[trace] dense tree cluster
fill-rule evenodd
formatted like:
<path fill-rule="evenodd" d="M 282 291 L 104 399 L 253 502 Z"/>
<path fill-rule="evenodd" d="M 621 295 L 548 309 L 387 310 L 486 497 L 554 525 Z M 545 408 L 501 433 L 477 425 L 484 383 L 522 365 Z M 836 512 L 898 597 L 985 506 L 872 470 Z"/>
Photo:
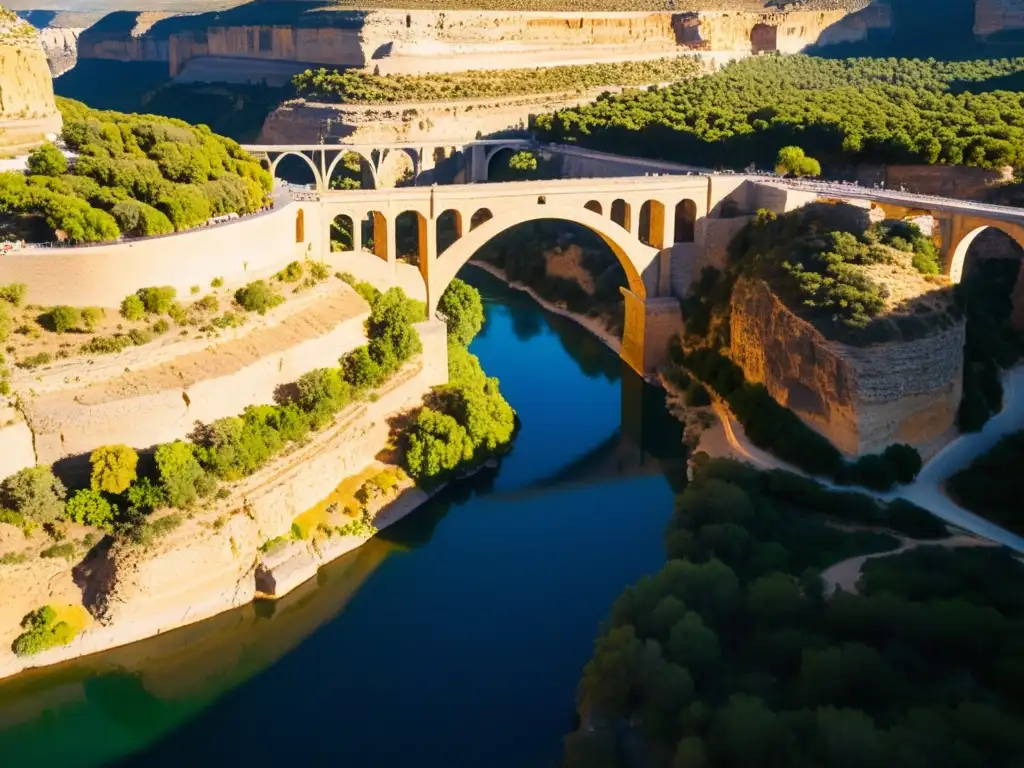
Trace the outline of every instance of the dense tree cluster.
<path fill-rule="evenodd" d="M 234 141 L 212 133 L 206 126 L 192 126 L 179 120 L 150 115 L 128 115 L 116 112 L 93 110 L 78 102 L 62 99 L 58 100 L 64 119 L 62 136 L 68 148 L 79 156 L 70 165 L 53 145 L 45 145 L 30 155 L 27 174 L 11 172 L 0 174 L 0 213 L 40 215 L 51 230 L 63 232 L 73 242 L 111 241 L 123 236 L 157 235 L 188 229 L 221 214 L 253 212 L 263 206 L 272 183 L 269 173 Z"/>
<path fill-rule="evenodd" d="M 656 60 L 557 66 L 541 68 L 502 70 L 472 70 L 450 73 L 433 73 L 429 75 L 378 75 L 359 70 L 307 70 L 293 77 L 293 83 L 300 96 L 321 101 L 345 103 L 370 103 L 374 104 L 490 98 L 552 93 L 581 93 L 602 86 L 640 86 L 654 83 L 671 82 L 695 76 L 700 70 L 699 60 L 689 57 L 673 57 Z"/>
<path fill-rule="evenodd" d="M 479 291 L 456 278 L 446 290 L 438 305 L 448 324 L 449 381 L 447 385 L 435 388 L 412 419 L 405 437 L 404 466 L 410 475 L 423 484 L 432 485 L 447 480 L 457 473 L 478 465 L 483 461 L 508 449 L 516 427 L 515 412 L 500 393 L 498 380 L 484 374 L 477 357 L 469 352 L 467 347 L 482 326 L 484 315 Z"/>
<path fill-rule="evenodd" d="M 1018 431 L 1003 438 L 988 452 L 951 477 L 948 484 L 951 494 L 966 508 L 1003 526 L 1020 532 L 1024 531 L 1024 431 Z"/>
<path fill-rule="evenodd" d="M 829 565 L 859 554 L 895 549 L 896 540 L 879 533 L 841 531 L 822 518 L 820 510 L 844 519 L 846 507 L 827 498 L 800 501 L 779 490 L 789 483 L 777 473 L 761 473 L 733 462 L 714 460 L 699 469 L 691 486 L 680 497 L 664 538 L 668 562 L 660 572 L 627 589 L 613 605 L 610 619 L 582 676 L 580 715 L 587 725 L 566 737 L 564 767 L 615 768 L 638 764 L 679 768 L 730 766 L 785 768 L 792 766 L 1012 766 L 1024 749 L 1024 649 L 1019 640 L 1024 568 L 1008 554 L 992 549 L 927 547 L 866 562 L 857 592 L 830 591 L 821 574 Z"/>
<path fill-rule="evenodd" d="M 662 89 L 602 96 L 594 104 L 557 111 L 536 119 L 542 139 L 575 142 L 600 149 L 676 161 L 741 169 L 753 162 L 762 168 L 773 168 L 780 148 L 797 145 L 830 169 L 854 163 L 950 163 L 993 168 L 1024 165 L 1024 107 L 1020 93 L 1002 90 L 984 91 L 985 83 L 1024 70 L 1024 59 L 947 62 L 888 58 L 832 60 L 800 56 L 759 56 L 729 64 L 715 74 L 686 80 Z"/>

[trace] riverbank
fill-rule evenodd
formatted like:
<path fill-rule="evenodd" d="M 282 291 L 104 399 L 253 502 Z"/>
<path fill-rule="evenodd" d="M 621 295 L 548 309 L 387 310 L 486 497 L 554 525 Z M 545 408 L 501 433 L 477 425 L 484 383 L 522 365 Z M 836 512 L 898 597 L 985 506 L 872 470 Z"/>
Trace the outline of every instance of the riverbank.
<path fill-rule="evenodd" d="M 469 260 L 467 264 L 487 272 L 502 281 L 512 289 L 526 293 L 538 304 L 546 310 L 552 313 L 569 319 L 581 326 L 597 338 L 616 354 L 621 355 L 621 339 L 617 338 L 604 324 L 599 318 L 580 315 L 541 297 L 534 289 L 527 285 L 509 280 L 504 271 L 489 263 L 479 260 Z"/>
<path fill-rule="evenodd" d="M 447 380 L 446 327 L 437 321 L 419 325 L 424 355 L 401 371 L 373 402 L 360 402 L 343 411 L 331 426 L 230 489 L 228 496 L 181 520 L 179 526 L 147 547 L 107 540 L 96 545 L 81 562 L 68 562 L 54 573 L 54 559 L 37 558 L 4 568 L 4 587 L 0 602 L 0 679 L 31 668 L 55 664 L 135 642 L 214 616 L 252 601 L 257 596 L 256 577 L 267 542 L 291 535 L 294 520 L 336 489 L 338 478 L 356 475 L 374 462 L 390 442 L 392 418 L 419 405 L 432 387 Z M 86 608 L 95 620 L 68 643 L 28 657 L 16 657 L 10 649 L 22 617 L 48 603 Z M 433 495 L 410 486 L 379 510 L 378 530 L 390 526 L 422 505 Z M 312 577 L 322 565 L 366 543 L 368 536 L 337 536 L 332 547 L 319 551 L 301 581 L 294 575 L 291 589 Z"/>

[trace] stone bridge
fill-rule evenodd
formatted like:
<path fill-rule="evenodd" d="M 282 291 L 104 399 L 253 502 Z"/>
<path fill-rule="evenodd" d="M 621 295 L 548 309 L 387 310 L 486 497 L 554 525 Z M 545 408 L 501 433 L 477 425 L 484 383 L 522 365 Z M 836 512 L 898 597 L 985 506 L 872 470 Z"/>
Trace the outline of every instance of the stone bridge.
<path fill-rule="evenodd" d="M 348 247 L 358 250 L 365 244 L 382 260 L 393 265 L 401 256 L 417 265 L 424 284 L 429 313 L 435 312 L 441 294 L 463 265 L 489 240 L 517 224 L 544 219 L 562 219 L 585 226 L 601 237 L 621 262 L 627 278 L 622 358 L 639 373 L 651 373 L 662 361 L 669 337 L 680 329 L 681 320 L 677 302 L 705 266 L 724 267 L 728 242 L 758 209 L 765 208 L 781 213 L 814 202 L 845 202 L 871 210 L 874 218 L 905 219 L 928 215 L 934 220 L 933 235 L 942 253 L 945 274 L 955 282 L 960 279 L 970 242 L 985 228 L 996 227 L 1024 247 L 1024 209 L 825 182 L 792 181 L 770 176 L 704 172 L 695 174 L 690 167 L 650 162 L 656 173 L 639 176 L 647 161 L 514 140 L 491 140 L 460 145 L 458 149 L 470 161 L 468 178 L 486 182 L 488 162 L 501 149 L 534 148 L 542 152 L 584 155 L 594 160 L 592 170 L 598 177 L 608 159 L 617 164 L 614 177 L 400 187 L 387 189 L 330 190 L 328 182 L 345 153 L 354 152 L 373 164 L 375 174 L 390 152 L 409 153 L 419 174 L 428 170 L 436 147 L 335 145 L 247 147 L 268 160 L 273 170 L 286 155 L 300 153 L 314 173 L 317 189 L 306 194 L 319 222 L 319 234 L 307 235 L 306 210 L 299 211 L 295 237 L 323 253 L 331 249 L 331 224 L 336 222 L 352 233 Z M 415 253 L 398 253 L 399 220 L 417 235 Z M 437 234 L 444 228 L 450 235 L 440 248 Z"/>
<path fill-rule="evenodd" d="M 455 160 L 462 173 L 461 180 L 467 183 L 485 181 L 488 176 L 488 166 L 494 155 L 504 149 L 523 149 L 535 146 L 533 141 L 517 139 L 495 139 L 470 142 L 440 143 L 416 143 L 256 145 L 247 145 L 243 148 L 264 161 L 275 175 L 282 161 L 288 158 L 296 158 L 302 161 L 312 173 L 316 192 L 329 191 L 341 165 L 346 162 L 346 156 L 354 155 L 358 157 L 364 187 L 378 188 L 395 186 L 394 182 L 403 169 L 409 169 L 415 183 L 430 183 L 434 180 L 432 172 L 445 161 Z"/>

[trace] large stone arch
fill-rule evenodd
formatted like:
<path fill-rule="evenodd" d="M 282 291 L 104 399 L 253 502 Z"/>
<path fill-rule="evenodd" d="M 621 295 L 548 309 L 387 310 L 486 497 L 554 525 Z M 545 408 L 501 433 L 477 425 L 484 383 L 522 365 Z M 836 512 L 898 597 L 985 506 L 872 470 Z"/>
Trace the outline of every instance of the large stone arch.
<path fill-rule="evenodd" d="M 276 178 L 276 170 L 280 163 L 285 157 L 292 156 L 296 156 L 302 159 L 308 166 L 312 172 L 314 177 L 316 189 L 321 192 L 324 188 L 324 180 L 314 161 L 303 152 L 294 150 L 288 150 L 282 152 L 273 159 L 270 163 L 270 172 L 272 177 Z"/>
<path fill-rule="evenodd" d="M 995 220 L 985 220 L 972 217 L 953 221 L 953 234 L 947 253 L 944 268 L 945 273 L 953 283 L 959 283 L 963 275 L 964 264 L 969 248 L 980 233 L 991 227 L 1004 233 L 1024 248 L 1024 229 L 1021 225 Z"/>
<path fill-rule="evenodd" d="M 338 152 L 329 165 L 326 172 L 326 176 L 323 181 L 324 189 L 329 189 L 330 182 L 338 165 L 342 162 L 345 156 L 350 153 L 358 155 L 362 160 L 369 172 L 374 189 L 379 188 L 377 171 L 371 157 L 359 150 L 352 148 L 343 148 Z"/>
<path fill-rule="evenodd" d="M 441 295 L 458 272 L 477 251 L 494 237 L 519 224 L 545 219 L 560 219 L 580 224 L 589 228 L 605 242 L 617 257 L 626 275 L 629 289 L 624 291 L 626 307 L 621 356 L 629 365 L 642 374 L 649 372 L 656 358 L 645 352 L 648 342 L 646 305 L 650 303 L 649 296 L 656 293 L 659 251 L 642 243 L 620 226 L 586 208 L 566 205 L 536 205 L 529 208 L 500 213 L 464 234 L 423 270 L 427 291 L 428 316 L 434 316 Z M 676 313 L 679 309 L 674 299 L 669 299 Z M 667 347 L 667 338 L 662 345 Z"/>

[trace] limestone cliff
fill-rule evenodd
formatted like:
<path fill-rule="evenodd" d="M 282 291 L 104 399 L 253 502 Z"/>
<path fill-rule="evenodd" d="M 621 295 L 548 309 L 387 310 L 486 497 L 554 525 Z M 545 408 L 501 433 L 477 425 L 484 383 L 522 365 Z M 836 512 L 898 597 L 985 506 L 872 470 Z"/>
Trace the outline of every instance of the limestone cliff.
<path fill-rule="evenodd" d="M 19 152 L 41 144 L 47 135 L 59 133 L 62 118 L 55 105 L 52 82 L 46 58 L 38 36 L 33 27 L 17 18 L 14 14 L 0 7 L 0 153 Z"/>
<path fill-rule="evenodd" d="M 828 340 L 809 323 L 795 316 L 762 282 L 741 278 L 733 289 L 731 309 L 731 358 L 742 367 L 748 380 L 763 383 L 776 400 L 791 409 L 850 456 L 878 451 L 894 442 L 907 442 L 927 454 L 933 452 L 952 430 L 961 396 L 961 388 L 965 326 L 962 320 L 918 340 L 854 347 Z"/>
<path fill-rule="evenodd" d="M 1004 31 L 1015 30 L 1024 28 L 1024 0 L 975 0 L 974 34 L 983 37 Z"/>
<path fill-rule="evenodd" d="M 83 30 L 81 28 L 51 27 L 40 30 L 39 35 L 52 74 L 55 78 L 73 68 L 77 62 L 78 54 L 78 38 Z"/>

